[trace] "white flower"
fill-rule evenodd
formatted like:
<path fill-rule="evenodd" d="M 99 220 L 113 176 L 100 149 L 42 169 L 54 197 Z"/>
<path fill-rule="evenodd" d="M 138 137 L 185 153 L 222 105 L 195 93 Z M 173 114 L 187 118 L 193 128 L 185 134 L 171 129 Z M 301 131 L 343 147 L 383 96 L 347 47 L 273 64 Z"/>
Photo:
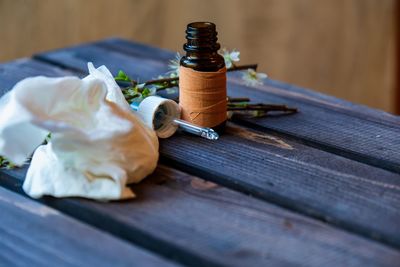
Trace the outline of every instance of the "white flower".
<path fill-rule="evenodd" d="M 240 52 L 235 50 L 232 50 L 231 52 L 224 48 L 223 50 L 222 48 L 222 54 L 224 58 L 225 62 L 226 68 L 230 68 L 233 66 L 234 62 L 236 62 L 240 61 Z"/>
<path fill-rule="evenodd" d="M 108 70 L 103 66 L 96 69 L 89 63 L 90 75 L 82 80 L 75 77 L 49 78 L 40 76 L 25 79 L 16 84 L 12 90 L 0 99 L 0 153 L 18 165 L 22 165 L 35 149 L 23 186 L 26 193 L 35 198 L 45 195 L 50 195 L 58 197 L 75 196 L 106 200 L 134 197 L 134 192 L 125 184 L 140 181 L 155 169 L 158 157 L 158 141 L 154 131 L 143 125 L 142 121 L 131 112 L 129 106 Z M 49 132 L 53 133 L 50 142 L 46 145 L 40 145 Z"/>
<path fill-rule="evenodd" d="M 255 70 L 251 69 L 247 69 L 247 71 L 243 72 L 242 78 L 247 86 L 254 86 L 261 85 L 263 84 L 263 80 L 267 78 L 268 77 L 267 74 L 263 73 L 257 73 Z"/>
<path fill-rule="evenodd" d="M 168 73 L 173 76 L 178 76 L 179 74 L 180 61 L 182 57 L 182 56 L 178 51 L 175 56 L 175 59 L 170 60 L 168 66 L 168 67 L 170 70 Z"/>
<path fill-rule="evenodd" d="M 177 94 L 178 92 L 178 88 L 177 87 L 174 87 L 170 88 L 166 88 L 166 90 L 167 94 L 172 95 L 173 94 Z"/>

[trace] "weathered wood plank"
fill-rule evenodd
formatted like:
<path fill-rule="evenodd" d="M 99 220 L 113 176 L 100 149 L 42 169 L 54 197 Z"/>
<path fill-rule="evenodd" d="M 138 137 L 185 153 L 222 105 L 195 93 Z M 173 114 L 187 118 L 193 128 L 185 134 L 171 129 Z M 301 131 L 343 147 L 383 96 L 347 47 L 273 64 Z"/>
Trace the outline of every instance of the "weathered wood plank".
<path fill-rule="evenodd" d="M 289 185 L 289 189 L 293 191 L 299 185 L 294 182 L 299 179 L 308 182 L 308 185 L 305 190 L 306 192 L 316 190 L 322 187 L 312 188 L 310 186 L 313 182 L 309 177 L 307 181 L 307 177 L 308 173 L 303 170 L 300 175 L 293 171 L 293 166 L 286 166 L 279 162 L 279 158 L 284 159 L 288 157 L 287 161 L 298 164 L 303 167 L 307 167 L 307 162 L 317 160 L 317 162 L 310 166 L 319 171 L 322 170 L 322 176 L 327 178 L 329 183 L 323 186 L 328 186 L 328 189 L 321 189 L 332 192 L 339 191 L 340 195 L 330 203 L 325 201 L 322 205 L 326 205 L 328 211 L 331 207 L 329 206 L 332 205 L 335 212 L 340 213 L 342 208 L 343 212 L 348 212 L 345 214 L 352 216 L 355 214 L 359 215 L 359 213 L 363 214 L 365 211 L 368 215 L 371 211 L 371 209 L 363 210 L 362 212 L 358 212 L 360 203 L 359 203 L 352 198 L 368 198 L 371 196 L 359 196 L 360 192 L 357 191 L 344 194 L 340 189 L 347 190 L 354 189 L 354 187 L 359 186 L 356 184 L 352 185 L 350 189 L 346 189 L 348 185 L 342 181 L 338 184 L 329 186 L 330 183 L 334 183 L 334 179 L 332 177 L 342 172 L 349 172 L 341 178 L 342 180 L 349 179 L 351 180 L 353 176 L 360 178 L 364 176 L 357 177 L 361 174 L 366 173 L 370 175 L 365 181 L 365 186 L 361 187 L 362 191 L 367 186 L 373 186 L 377 184 L 384 199 L 388 191 L 389 200 L 384 200 L 389 202 L 389 209 L 388 213 L 382 212 L 383 216 L 390 219 L 390 216 L 394 216 L 394 223 L 398 219 L 397 214 L 390 210 L 391 204 L 396 198 L 396 185 L 395 183 L 398 178 L 395 174 L 367 166 L 367 165 L 360 164 L 353 166 L 354 162 L 326 153 L 321 155 L 319 151 L 308 147 L 308 153 L 303 154 L 302 147 L 296 147 L 301 144 L 285 139 L 277 141 L 276 136 L 269 136 L 261 134 L 259 135 L 253 131 L 242 132 L 233 130 L 232 134 L 233 138 L 228 135 L 221 140 L 223 143 L 218 147 L 230 146 L 234 147 L 238 142 L 234 138 L 242 140 L 242 138 L 251 134 L 252 139 L 245 141 L 244 144 L 246 148 L 251 148 L 250 153 L 255 151 L 254 146 L 256 145 L 258 151 L 253 157 L 262 157 L 262 153 L 264 153 L 264 160 L 268 161 L 277 162 L 270 167 L 259 170 L 263 174 L 261 181 L 255 181 L 256 185 L 254 187 L 254 182 L 255 178 L 248 174 L 243 177 L 242 181 L 238 180 L 244 171 L 235 174 L 236 170 L 226 169 L 223 173 L 232 172 L 227 176 L 222 177 L 221 170 L 216 169 L 217 173 L 212 170 L 208 172 L 207 168 L 203 168 L 202 172 L 206 174 L 205 178 L 209 179 L 218 178 L 218 183 L 224 183 L 232 187 L 241 187 L 240 190 L 245 191 L 249 193 L 253 193 L 259 197 L 267 199 L 277 200 L 285 205 L 291 205 L 299 200 L 295 196 L 290 198 L 288 202 L 280 201 L 286 199 L 286 193 L 281 194 L 281 199 L 273 193 L 279 194 L 279 188 L 274 189 L 270 188 L 265 189 L 269 184 L 272 188 L 274 185 L 274 178 L 279 178 L 281 188 L 285 189 L 286 186 Z M 233 150 L 227 151 L 223 149 L 213 154 L 220 158 L 226 157 L 227 161 L 218 161 L 223 166 L 229 164 L 229 160 L 233 160 L 236 152 Z M 189 138 L 189 141 L 182 141 L 182 143 L 186 142 L 186 145 L 190 146 L 189 142 L 193 145 L 198 146 L 197 142 L 201 142 L 202 140 L 185 136 L 177 136 L 178 140 L 184 138 Z M 308 211 L 308 204 L 303 207 L 296 207 L 303 212 L 315 212 L 315 208 Z M 194 168 L 194 172 L 198 166 L 191 165 L 187 165 L 187 162 L 183 162 L 182 167 Z M 306 201 L 317 202 L 321 199 L 313 199 L 313 195 L 309 195 Z M 285 154 L 281 155 L 281 151 L 294 151 L 296 154 Z M 194 163 L 197 163 L 198 159 L 199 158 L 189 155 Z M 172 158 L 168 158 L 168 153 L 167 155 L 164 150 L 164 158 L 168 159 L 172 161 L 175 159 Z M 175 140 L 176 141 L 171 141 L 172 146 L 179 144 L 181 144 Z M 391 232 L 395 227 L 393 222 L 389 227 Z M 203 156 L 200 154 L 203 150 L 198 150 L 199 155 L 201 156 L 201 160 L 204 162 Z M 224 141 L 227 138 L 231 138 L 232 142 L 228 143 Z M 383 177 L 377 179 L 382 179 L 381 183 L 375 181 L 377 177 Z M 295 149 L 288 149 L 287 145 L 297 148 L 298 151 Z M 248 161 L 236 161 L 242 164 L 247 164 Z M 269 170 L 272 176 L 268 178 L 268 173 L 264 173 Z M 385 223 L 382 227 L 382 225 L 376 226 L 377 228 L 386 227 Z M 208 143 L 206 147 L 210 148 L 214 147 Z M 380 207 L 379 202 L 373 205 Z M 168 147 L 168 141 L 163 143 L 163 148 L 165 143 Z M 323 216 L 328 216 L 323 210 Z M 367 217 L 371 220 L 373 220 L 377 218 Z M 286 177 L 290 178 L 289 182 L 285 179 Z M 372 189 L 370 190 L 376 193 L 376 189 Z M 343 209 L 347 207 L 348 205 L 351 209 Z M 332 166 L 337 166 L 331 171 Z M 298 165 L 294 165 L 294 169 L 296 169 Z M 261 189 L 258 193 L 255 189 Z M 331 162 L 332 160 L 337 163 L 333 164 Z M 375 197 L 372 202 L 377 201 Z M 319 178 L 317 175 L 316 179 L 317 182 Z M 371 222 L 367 227 L 371 227 Z M 395 233 L 394 238 L 398 238 Z M 273 156 L 272 161 L 269 157 Z M 251 169 L 254 165 L 248 167 Z M 370 234 L 374 234 L 374 232 L 369 232 Z M 315 154 L 311 153 L 316 150 Z M 276 150 L 268 150 L 273 148 Z M 211 165 L 209 169 L 211 169 L 213 165 Z M 270 179 L 269 181 L 262 179 Z M 363 206 L 364 202 L 360 202 Z M 193 147 L 190 148 L 193 152 Z M 183 156 L 178 154 L 178 157 Z M 213 144 L 220 144 L 217 142 Z M 318 191 L 321 193 L 326 193 L 324 192 Z M 379 232 L 382 230 L 378 228 Z M 301 197 L 298 194 L 297 197 Z M 272 143 L 276 145 L 271 145 Z M 345 166 L 344 171 L 343 166 Z M 328 175 L 324 173 L 325 171 Z"/>
<path fill-rule="evenodd" d="M 164 160 L 174 166 L 194 174 L 200 174 L 214 181 L 235 189 L 330 222 L 355 232 L 382 240 L 396 246 L 400 245 L 400 180 L 398 175 L 362 164 L 328 153 L 317 150 L 286 139 L 282 139 L 276 136 L 235 127 L 229 128 L 227 133 L 217 142 L 211 144 L 201 139 L 189 136 L 176 136 L 162 142 L 161 152 Z"/>
<path fill-rule="evenodd" d="M 400 180 L 399 175 L 365 165 L 328 153 L 311 148 L 290 140 L 273 135 L 267 135 L 240 128 L 232 129 L 218 142 L 210 143 L 195 137 L 185 136 L 178 136 L 163 142 L 161 149 L 162 158 L 172 164 L 193 174 L 202 175 L 219 183 L 243 192 L 252 194 L 258 197 L 336 224 L 361 234 L 379 239 L 396 246 L 400 245 L 399 224 L 400 220 L 399 197 Z M 34 62 L 37 73 L 46 73 L 48 67 L 41 69 L 39 64 Z M 12 64 L 5 64 L 2 69 L 13 69 Z"/>
<path fill-rule="evenodd" d="M 8 91 L 19 81 L 24 78 L 32 76 L 45 75 L 49 77 L 55 77 L 69 75 L 73 74 L 66 70 L 62 70 L 53 66 L 44 63 L 39 61 L 28 59 L 20 59 L 14 61 L 7 64 L 0 64 L 0 77 L 1 81 L 0 88 L 0 96 L 4 95 Z"/>
<path fill-rule="evenodd" d="M 304 139 L 283 138 L 284 142 L 289 142 L 294 149 L 289 151 L 281 150 L 271 151 L 271 146 L 261 146 L 255 142 L 243 143 L 243 134 L 238 138 L 228 133 L 224 138 L 212 145 L 202 140 L 188 137 L 179 137 L 164 141 L 161 151 L 163 158 L 175 166 L 197 175 L 201 174 L 227 186 L 311 215 L 324 219 L 361 234 L 376 238 L 396 246 L 400 246 L 399 224 L 400 220 L 399 206 L 400 182 L 399 175 L 340 157 L 300 144 L 308 141 Z M 382 151 L 380 160 L 370 154 L 371 161 L 385 162 L 387 168 L 398 167 L 391 160 L 396 159 L 397 135 L 395 124 L 388 125 L 393 118 L 388 115 L 388 120 L 381 123 L 375 122 L 374 118 L 367 120 L 330 109 L 329 104 L 325 110 L 321 103 L 313 105 L 300 100 L 297 102 L 292 99 L 266 93 L 261 90 L 249 91 L 249 88 L 231 84 L 230 88 L 233 95 L 244 95 L 249 94 L 257 100 L 273 102 L 287 102 L 300 106 L 301 112 L 297 115 L 285 117 L 269 117 L 255 121 L 247 120 L 247 122 L 256 124 L 263 122 L 271 129 L 277 130 L 270 125 L 283 125 L 297 133 L 308 129 L 308 135 L 320 140 L 318 146 L 332 147 L 334 142 L 344 147 L 337 151 L 330 149 L 326 150 L 347 157 L 357 149 L 360 157 L 374 152 L 369 145 L 372 134 L 377 133 L 374 137 L 377 141 L 375 148 Z M 119 53 L 116 48 L 104 42 L 108 45 L 83 46 L 70 50 L 63 50 L 62 54 L 55 52 L 40 56 L 67 66 L 84 69 L 87 60 L 92 60 L 98 64 L 107 64 L 115 71 L 115 67 L 125 69 L 129 73 L 137 76 L 141 73 L 132 67 L 146 65 L 146 54 L 139 56 L 141 47 L 124 42 L 121 51 L 126 54 Z M 143 77 L 148 78 L 156 76 L 156 74 L 167 70 L 164 62 L 155 60 L 160 55 L 148 53 L 152 67 L 151 71 L 143 70 Z M 165 52 L 151 47 L 143 52 L 157 50 L 166 59 Z M 270 182 L 275 185 L 278 180 L 281 187 L 269 186 Z M 254 134 L 260 136 L 260 133 L 250 131 L 248 135 Z M 273 134 L 272 138 L 282 138 Z M 346 115 L 345 124 L 341 124 Z M 109 41 L 115 46 L 114 40 Z"/>
<path fill-rule="evenodd" d="M 154 174 L 138 185 L 134 185 L 134 189 L 138 196 L 137 200 L 120 202 L 102 203 L 80 199 L 65 199 L 43 198 L 43 202 L 87 222 L 163 255 L 192 266 L 396 266 L 400 259 L 400 251 L 338 229 L 318 221 L 244 195 L 164 166 L 159 166 Z M 0 174 L 0 183 L 18 191 L 25 174 L 26 168 L 22 170 L 3 170 Z"/>
<path fill-rule="evenodd" d="M 291 106 L 299 106 L 300 112 L 291 116 L 272 116 L 261 118 L 236 118 L 236 121 L 250 127 L 255 127 L 260 130 L 267 132 L 271 131 L 279 133 L 286 136 L 294 138 L 311 146 L 327 151 L 380 168 L 388 170 L 393 172 L 400 173 L 400 123 L 387 123 L 383 120 L 379 123 L 372 118 L 352 115 L 342 111 L 338 111 L 337 108 L 325 108 L 324 105 L 312 105 L 304 104 L 295 98 L 280 97 L 276 97 L 267 91 L 255 90 L 250 95 L 259 102 L 285 103 Z M 235 89 L 231 91 L 232 96 L 244 95 L 249 90 L 244 86 L 232 85 Z"/>
<path fill-rule="evenodd" d="M 326 96 L 293 86 L 269 80 L 266 85 L 255 88 L 245 87 L 236 77 L 231 77 L 228 89 L 230 96 L 248 96 L 261 102 L 282 103 L 298 107 L 301 111 L 294 116 L 280 117 L 270 117 L 259 119 L 239 119 L 238 121 L 250 126 L 258 126 L 261 130 L 277 132 L 298 139 L 308 144 L 352 159 L 395 172 L 400 173 L 400 117 L 383 112 L 347 102 L 333 97 Z M 174 56 L 172 52 L 117 39 L 111 39 L 91 45 L 83 45 L 69 49 L 65 49 L 38 55 L 37 58 L 71 68 L 85 70 L 87 60 L 99 64 L 105 64 L 115 73 L 120 69 L 124 69 L 129 74 L 142 80 L 146 80 L 166 72 L 168 60 Z"/>
<path fill-rule="evenodd" d="M 179 266 L 153 254 L 110 235 L 80 222 L 65 215 L 54 209 L 33 201 L 0 187 L 0 208 L 1 212 L 0 227 L 0 266 L 134 266 Z"/>
<path fill-rule="evenodd" d="M 375 252 L 377 244 L 370 242 L 364 245 L 365 240 L 334 229 L 322 223 L 288 212 L 276 207 L 222 188 L 218 188 L 182 174 L 182 180 L 174 173 L 165 178 L 166 171 L 162 170 L 161 175 L 138 187 L 139 198 L 138 202 L 101 204 L 77 200 L 60 200 L 46 199 L 45 202 L 106 230 L 169 257 L 173 257 L 182 262 L 213 265 L 239 265 L 250 264 L 255 266 L 268 264 L 281 265 L 342 265 L 391 265 L 398 260 L 398 255 L 381 251 Z M 232 131 L 231 137 L 248 144 L 255 141 L 264 155 L 292 151 L 296 143 L 277 139 L 272 136 L 258 136 L 251 132 Z M 12 188 L 19 187 L 24 175 L 24 169 L 2 172 L 2 183 Z M 258 184 L 263 191 L 267 185 L 273 190 L 279 191 L 285 187 L 284 177 L 291 174 L 276 174 L 271 179 Z M 353 168 L 362 173 L 366 170 L 370 171 L 369 167 L 359 168 L 352 166 L 346 159 L 336 160 L 337 171 L 344 168 L 349 171 Z M 322 169 L 327 162 L 322 159 L 331 156 L 306 153 L 300 160 L 319 158 Z M 398 177 L 385 175 L 380 169 L 378 173 L 372 171 L 371 176 L 380 175 L 390 184 Z M 188 138 L 195 142 L 203 140 L 186 136 L 170 141 L 175 144 L 180 144 L 179 139 Z M 30 75 L 45 74 L 47 69 L 40 69 L 40 65 L 35 65 L 37 73 L 29 73 Z M 270 169 L 271 173 L 275 172 L 274 168 L 278 170 L 285 170 L 286 166 L 273 165 Z M 235 185 L 238 181 L 226 179 L 221 181 Z M 190 155 L 188 159 L 198 163 L 198 158 Z M 257 186 L 248 187 L 249 192 L 257 195 L 256 191 L 250 191 Z M 219 149 L 207 143 L 203 143 L 206 147 Z M 236 154 L 222 150 L 222 155 Z M 319 225 L 324 231 L 314 228 L 314 224 Z M 190 200 L 186 196 L 190 193 L 195 193 Z M 264 151 L 265 147 L 276 149 L 271 151 Z M 273 189 L 274 183 L 284 183 Z M 220 153 L 214 153 L 212 149 L 210 153 L 220 157 Z M 305 227 L 298 223 L 310 222 Z M 250 182 L 255 178 L 244 176 Z M 5 178 L 7 173 L 15 178 Z M 222 164 L 229 164 L 229 162 L 217 161 Z M 355 248 L 363 250 L 353 252 Z M 275 181 L 275 176 L 282 178 Z M 200 159 L 208 156 L 202 154 Z M 350 207 L 353 212 L 358 209 Z M 247 136 L 247 141 L 241 139 Z M 163 182 L 163 176 L 168 182 Z M 319 258 L 314 255 L 324 255 Z M 383 263 L 378 255 L 383 257 Z M 299 177 L 294 175 L 294 180 Z M 176 196 L 176 190 L 180 196 Z M 337 207 L 342 203 L 336 203 Z M 374 244 L 372 249 L 370 243 Z M 348 185 L 344 184 L 343 189 Z"/>
<path fill-rule="evenodd" d="M 253 100 L 277 103 L 285 103 L 289 105 L 299 107 L 301 113 L 285 118 L 268 117 L 261 119 L 239 119 L 240 122 L 244 122 L 249 126 L 256 125 L 267 130 L 273 130 L 303 140 L 309 144 L 325 150 L 382 168 L 400 173 L 400 117 L 392 115 L 382 111 L 376 110 L 294 86 L 270 80 L 263 86 L 258 86 L 256 90 L 249 91 L 249 87 L 244 86 L 238 78 L 232 75 L 229 86 L 229 94 L 233 96 L 240 96 L 249 95 Z M 173 53 L 150 47 L 143 49 L 143 45 L 138 45 L 127 41 L 111 39 L 97 44 L 103 47 L 127 54 L 131 57 L 138 58 L 150 57 L 154 61 L 157 57 L 166 64 L 169 58 L 174 57 Z M 165 69 L 161 68 L 159 73 L 163 73 Z M 135 73 L 138 77 L 141 73 Z"/>

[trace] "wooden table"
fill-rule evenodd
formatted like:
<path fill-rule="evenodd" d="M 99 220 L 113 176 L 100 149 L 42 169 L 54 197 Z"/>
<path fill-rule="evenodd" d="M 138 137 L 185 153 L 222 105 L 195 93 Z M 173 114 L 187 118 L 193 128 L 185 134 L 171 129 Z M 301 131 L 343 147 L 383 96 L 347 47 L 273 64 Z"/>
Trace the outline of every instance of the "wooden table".
<path fill-rule="evenodd" d="M 48 197 L 35 201 L 28 198 L 22 193 L 21 187 L 27 168 L 0 171 L 0 266 L 181 266 L 400 266 L 400 118 L 392 115 L 284 83 L 268 80 L 264 86 L 245 87 L 235 74 L 229 76 L 228 94 L 233 97 L 248 96 L 257 102 L 282 103 L 299 108 L 300 113 L 289 116 L 270 116 L 263 118 L 235 118 L 228 125 L 226 133 L 216 143 L 182 133 L 161 141 L 159 166 L 153 175 L 134 187 L 138 199 L 130 201 L 104 203 L 76 198 L 57 199 Z M 101 41 L 39 54 L 27 59 L 22 59 L 0 65 L 0 86 L 2 95 L 21 79 L 29 76 L 44 75 L 48 76 L 87 75 L 87 62 L 91 61 L 97 66 L 104 64 L 115 74 L 120 68 L 143 82 L 166 72 L 168 60 L 174 57 L 173 52 L 119 39 L 109 39 Z"/>

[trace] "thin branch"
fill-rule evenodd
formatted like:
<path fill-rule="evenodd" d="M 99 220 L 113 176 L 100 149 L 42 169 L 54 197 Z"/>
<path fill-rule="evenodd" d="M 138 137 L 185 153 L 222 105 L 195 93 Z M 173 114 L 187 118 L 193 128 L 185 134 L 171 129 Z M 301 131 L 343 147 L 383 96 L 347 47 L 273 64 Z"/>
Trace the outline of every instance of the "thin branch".
<path fill-rule="evenodd" d="M 239 105 L 228 103 L 228 105 L 227 109 L 230 111 L 243 111 L 256 110 L 268 112 L 274 111 L 278 111 L 291 113 L 295 113 L 298 111 L 297 108 L 292 108 L 285 105 L 262 104 L 245 104 Z"/>
<path fill-rule="evenodd" d="M 160 91 L 170 88 L 171 88 L 175 86 L 172 86 L 169 84 L 166 85 L 161 87 L 157 87 L 156 90 L 157 92 Z"/>
<path fill-rule="evenodd" d="M 238 65 L 240 66 L 234 65 L 226 70 L 229 72 L 234 71 L 235 71 L 251 69 L 257 70 L 258 65 L 256 64 L 249 64 L 247 65 Z M 174 77 L 172 78 L 165 78 L 150 80 L 144 83 L 146 85 L 161 83 L 171 83 L 179 80 L 179 77 Z M 134 86 L 138 83 L 136 81 L 132 81 L 133 86 Z"/>
<path fill-rule="evenodd" d="M 243 70 L 252 69 L 256 71 L 258 66 L 258 64 L 249 64 L 247 65 L 242 65 L 236 66 L 238 65 L 231 65 L 233 66 L 227 69 L 228 72 L 233 71 Z"/>
<path fill-rule="evenodd" d="M 179 77 L 175 77 L 171 78 L 166 78 L 150 80 L 144 83 L 146 85 L 154 84 L 159 83 L 170 83 L 176 81 L 180 80 L 179 79 Z"/>
<path fill-rule="evenodd" d="M 231 97 L 227 97 L 228 102 L 232 103 L 245 102 L 250 102 L 250 98 L 245 97 L 235 98 Z"/>

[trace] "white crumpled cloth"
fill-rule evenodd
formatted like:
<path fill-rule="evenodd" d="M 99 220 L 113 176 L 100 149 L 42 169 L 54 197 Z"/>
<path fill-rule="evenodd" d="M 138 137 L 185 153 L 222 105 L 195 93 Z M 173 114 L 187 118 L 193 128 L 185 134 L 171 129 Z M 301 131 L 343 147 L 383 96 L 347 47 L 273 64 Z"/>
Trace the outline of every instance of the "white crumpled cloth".
<path fill-rule="evenodd" d="M 158 140 L 155 132 L 143 124 L 141 120 L 131 112 L 128 104 L 107 68 L 103 66 L 97 69 L 90 63 L 88 64 L 90 75 L 81 80 L 75 77 L 49 78 L 40 76 L 25 79 L 16 84 L 13 89 L 0 99 L 0 154 L 18 165 L 23 165 L 33 152 L 32 160 L 23 185 L 24 191 L 32 197 L 37 198 L 46 195 L 61 197 L 76 196 L 104 200 L 110 200 L 130 198 L 135 196 L 127 184 L 140 181 L 155 170 L 158 158 Z M 50 131 L 52 133 L 50 142 L 46 145 L 41 145 Z"/>

